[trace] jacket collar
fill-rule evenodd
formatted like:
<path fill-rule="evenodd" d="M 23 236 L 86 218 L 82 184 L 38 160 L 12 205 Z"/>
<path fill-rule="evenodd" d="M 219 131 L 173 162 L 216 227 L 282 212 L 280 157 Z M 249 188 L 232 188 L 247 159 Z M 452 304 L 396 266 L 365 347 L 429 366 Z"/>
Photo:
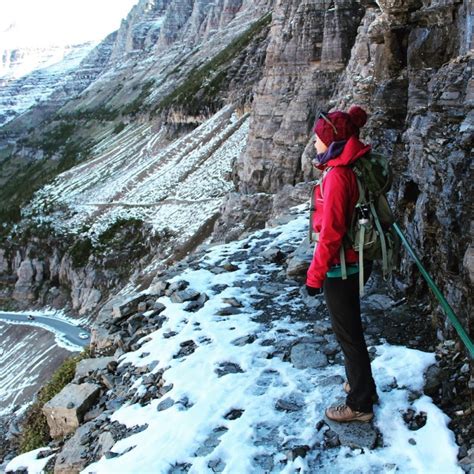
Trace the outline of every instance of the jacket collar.
<path fill-rule="evenodd" d="M 337 156 L 329 160 L 326 164 L 317 166 L 318 169 L 323 170 L 327 167 L 346 166 L 351 164 L 371 150 L 371 146 L 363 144 L 356 136 L 351 136 L 348 140 L 341 153 Z"/>

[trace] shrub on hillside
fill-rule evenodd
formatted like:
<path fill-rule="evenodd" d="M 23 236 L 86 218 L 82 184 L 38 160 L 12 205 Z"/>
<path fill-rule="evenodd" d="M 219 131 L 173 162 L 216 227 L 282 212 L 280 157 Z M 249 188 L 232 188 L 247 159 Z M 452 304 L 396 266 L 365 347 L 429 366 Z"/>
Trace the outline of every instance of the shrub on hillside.
<path fill-rule="evenodd" d="M 92 253 L 93 249 L 93 245 L 90 238 L 86 237 L 85 239 L 80 239 L 76 240 L 70 250 L 70 254 L 74 267 L 84 267 L 87 263 L 89 258 Z"/>
<path fill-rule="evenodd" d="M 74 377 L 77 364 L 80 360 L 90 357 L 90 350 L 87 348 L 77 356 L 66 359 L 63 363 L 54 373 L 50 380 L 39 392 L 36 400 L 28 409 L 22 424 L 22 430 L 19 442 L 19 449 L 20 453 L 24 453 L 45 446 L 50 440 L 49 428 L 45 417 L 42 411 L 43 406 L 63 389 Z"/>

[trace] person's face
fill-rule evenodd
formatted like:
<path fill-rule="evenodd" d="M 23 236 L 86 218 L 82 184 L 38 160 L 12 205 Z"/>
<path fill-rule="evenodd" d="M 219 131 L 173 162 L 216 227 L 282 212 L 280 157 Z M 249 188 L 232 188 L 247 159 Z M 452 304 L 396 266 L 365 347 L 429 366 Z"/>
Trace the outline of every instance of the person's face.
<path fill-rule="evenodd" d="M 326 151 L 327 151 L 328 147 L 324 144 L 316 134 L 316 136 L 315 145 L 314 145 L 318 154 L 323 153 Z"/>

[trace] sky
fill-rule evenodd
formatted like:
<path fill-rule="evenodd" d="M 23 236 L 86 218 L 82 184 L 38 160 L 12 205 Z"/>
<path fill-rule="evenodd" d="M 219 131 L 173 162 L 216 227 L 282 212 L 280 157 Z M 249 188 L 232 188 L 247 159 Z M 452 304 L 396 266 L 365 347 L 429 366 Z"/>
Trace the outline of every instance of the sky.
<path fill-rule="evenodd" d="M 139 0 L 0 0 L 0 50 L 29 46 L 45 46 L 71 44 L 77 44 L 88 41 L 102 39 L 108 34 L 118 28 L 122 19 L 126 17 L 128 13 Z"/>

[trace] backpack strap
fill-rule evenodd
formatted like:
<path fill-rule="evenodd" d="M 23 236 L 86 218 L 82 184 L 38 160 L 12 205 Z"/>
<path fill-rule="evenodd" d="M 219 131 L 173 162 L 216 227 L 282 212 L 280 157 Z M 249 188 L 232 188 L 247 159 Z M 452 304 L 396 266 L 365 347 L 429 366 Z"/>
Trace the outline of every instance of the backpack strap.
<path fill-rule="evenodd" d="M 329 171 L 333 169 L 333 167 L 327 167 L 324 171 L 319 181 L 321 197 L 322 198 L 324 197 L 323 192 L 323 181 L 326 176 L 329 172 Z"/>
<path fill-rule="evenodd" d="M 357 185 L 359 194 L 358 200 L 355 207 L 356 207 L 366 202 L 365 196 L 364 189 L 362 185 L 361 181 L 359 177 L 356 173 L 354 173 L 356 178 Z"/>
<path fill-rule="evenodd" d="M 310 205 L 310 209 L 309 228 L 309 232 L 308 239 L 309 237 L 309 242 L 312 243 L 315 237 L 314 235 L 313 226 L 313 216 L 316 209 L 315 204 L 315 200 L 314 196 L 316 188 L 318 185 L 318 183 L 312 187 Z"/>
<path fill-rule="evenodd" d="M 382 255 L 382 261 L 383 275 L 385 279 L 388 272 L 388 260 L 386 240 L 385 235 L 382 228 L 373 203 L 371 200 L 370 207 L 379 236 L 380 240 Z"/>
<path fill-rule="evenodd" d="M 364 251 L 365 229 L 365 225 L 360 225 L 359 242 L 359 295 L 364 297 Z"/>
<path fill-rule="evenodd" d="M 347 269 L 345 255 L 344 245 L 341 241 L 340 254 L 341 274 L 342 279 L 345 280 L 347 279 Z"/>

